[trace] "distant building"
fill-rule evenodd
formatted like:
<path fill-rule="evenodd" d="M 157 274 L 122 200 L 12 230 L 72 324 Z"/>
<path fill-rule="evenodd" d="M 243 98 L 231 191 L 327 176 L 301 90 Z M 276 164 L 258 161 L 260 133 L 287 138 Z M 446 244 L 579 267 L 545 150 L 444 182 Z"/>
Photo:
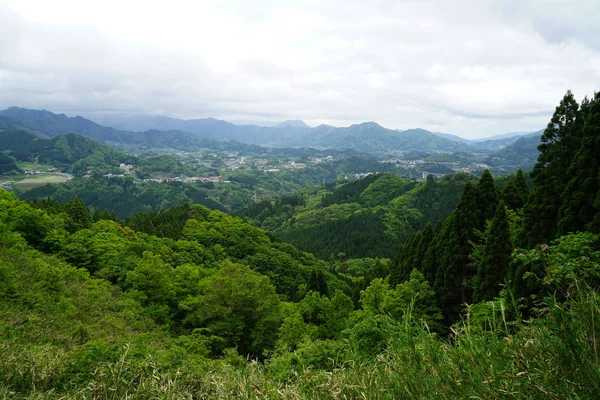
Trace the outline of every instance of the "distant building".
<path fill-rule="evenodd" d="M 130 165 L 122 163 L 119 166 L 119 168 L 123 170 L 127 173 L 128 173 L 133 169 L 133 165 Z"/>

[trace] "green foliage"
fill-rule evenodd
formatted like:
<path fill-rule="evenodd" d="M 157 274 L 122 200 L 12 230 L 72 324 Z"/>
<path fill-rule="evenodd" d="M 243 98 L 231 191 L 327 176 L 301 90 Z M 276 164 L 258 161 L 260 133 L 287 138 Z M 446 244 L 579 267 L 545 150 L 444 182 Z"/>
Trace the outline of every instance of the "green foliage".
<path fill-rule="evenodd" d="M 540 137 L 543 132 L 543 130 L 519 138 L 515 141 L 502 149 L 490 154 L 486 164 L 496 167 L 498 169 L 506 171 L 513 171 L 517 168 L 527 171 L 533 168 L 539 154 L 538 147 L 540 144 Z"/>
<path fill-rule="evenodd" d="M 84 175 L 90 167 L 100 171 L 112 171 L 122 163 L 132 164 L 136 162 L 136 158 L 117 151 L 110 147 L 85 138 L 76 134 L 67 134 L 55 137 L 49 140 L 37 138 L 32 134 L 21 129 L 0 131 L 0 151 L 8 151 L 16 159 L 22 161 L 32 161 L 36 160 L 41 163 L 53 164 L 77 175 Z"/>
<path fill-rule="evenodd" d="M 324 264 L 284 244 L 271 242 L 268 234 L 238 219 L 195 205 L 189 207 L 179 240 L 136 232 L 110 219 L 99 219 L 88 227 L 79 226 L 71 232 L 66 228 L 74 225 L 63 205 L 49 202 L 40 210 L 0 190 L 0 385 L 0 396 L 16 398 L 224 398 L 257 396 L 265 398 L 315 398 L 333 393 L 343 397 L 436 398 L 495 397 L 503 393 L 512 398 L 596 398 L 600 393 L 597 376 L 599 366 L 594 345 L 600 338 L 600 298 L 594 289 L 600 282 L 598 236 L 588 233 L 563 237 L 552 246 L 514 253 L 511 268 L 526 266 L 521 276 L 535 282 L 537 301 L 526 316 L 536 316 L 524 324 L 519 317 L 523 311 L 505 297 L 468 307 L 465 321 L 454 324 L 452 340 L 438 338 L 440 313 L 435 295 L 423 273 L 415 269 L 408 280 L 391 287 L 382 277 L 374 277 L 361 295 L 362 310 L 355 311 L 351 298 L 340 289 L 341 279 L 321 268 L 332 298 L 310 290 L 298 304 L 281 302 L 272 281 L 252 268 L 252 262 L 279 258 L 289 272 L 298 269 L 303 283 Z M 336 269 L 347 263 L 346 270 L 371 272 L 385 264 L 379 260 L 350 261 L 342 254 L 334 257 Z M 457 210 L 443 227 L 433 229 L 435 247 L 444 244 L 456 233 Z M 59 258 L 75 257 L 76 249 L 89 256 L 87 270 L 67 264 Z M 473 187 L 466 188 L 459 208 L 467 210 L 475 197 Z M 499 207 L 487 234 L 495 230 L 504 208 Z M 23 228 L 33 223 L 40 226 L 35 235 Z M 247 355 L 263 359 L 265 363 L 244 361 Z M 439 257 L 441 265 L 448 259 L 447 249 Z M 271 267 L 267 261 L 260 268 L 269 273 Z M 45 253 L 31 248 L 35 242 Z M 111 281 L 89 275 L 112 277 Z"/>
<path fill-rule="evenodd" d="M 556 240 L 552 246 L 541 245 L 531 250 L 517 250 L 511 262 L 510 269 L 511 290 L 514 297 L 526 301 L 526 304 L 532 304 L 547 295 L 555 293 L 562 299 L 570 299 L 581 285 L 596 289 L 600 283 L 600 264 L 599 239 L 597 235 L 587 232 L 564 236 Z"/>
<path fill-rule="evenodd" d="M 476 189 L 476 203 L 478 215 L 478 228 L 481 229 L 485 226 L 485 221 L 493 218 L 497 207 L 499 198 L 498 189 L 497 189 L 490 171 L 486 169 L 481 176 Z"/>
<path fill-rule="evenodd" d="M 119 218 L 126 218 L 142 212 L 158 212 L 187 203 L 197 203 L 213 209 L 225 210 L 220 204 L 210 199 L 206 190 L 196 185 L 189 185 L 178 182 L 165 183 L 153 182 L 134 183 L 132 179 L 76 179 L 65 184 L 57 185 L 48 185 L 27 191 L 21 197 L 29 200 L 46 198 L 50 197 L 61 202 L 66 202 L 76 197 L 80 199 L 86 204 L 91 207 L 102 210 L 106 209 L 113 213 Z M 157 233 L 152 231 L 148 233 Z"/>
<path fill-rule="evenodd" d="M 477 273 L 474 278 L 474 283 L 473 302 L 478 303 L 484 301 L 492 300 L 498 293 L 507 276 L 513 247 L 511 239 L 509 222 L 506 213 L 506 206 L 502 200 L 498 205 L 493 219 L 491 223 L 491 227 L 485 239 L 485 246 L 483 250 L 482 258 L 477 267 Z"/>
<path fill-rule="evenodd" d="M 255 357 L 262 357 L 265 351 L 273 348 L 277 339 L 277 332 L 281 322 L 279 311 L 279 300 L 268 278 L 252 271 L 248 267 L 231 263 L 224 263 L 218 273 L 203 280 L 201 284 L 201 299 L 202 305 L 199 311 L 199 315 L 209 334 L 224 338 L 226 347 L 236 347 L 240 354 Z"/>
<path fill-rule="evenodd" d="M 325 246 L 329 263 L 304 253 L 244 220 L 198 205 L 185 204 L 168 211 L 134 215 L 124 226 L 109 213 L 90 209 L 76 196 L 63 203 L 50 199 L 25 203 L 0 189 L 0 397 L 19 398 L 316 398 L 327 396 L 346 398 L 595 398 L 600 397 L 598 343 L 600 328 L 600 241 L 596 230 L 595 142 L 598 96 L 577 106 L 568 92 L 545 132 L 534 180 L 536 187 L 525 207 L 523 231 L 538 241 L 540 224 L 530 218 L 542 216 L 559 231 L 587 229 L 591 231 L 561 236 L 550 244 L 511 253 L 521 220 L 521 210 L 527 189 L 524 175 L 520 172 L 503 187 L 502 202 L 490 172 L 485 170 L 475 189 L 472 176 L 458 175 L 412 184 L 387 173 L 370 176 L 365 180 L 316 188 L 247 211 L 263 223 L 282 224 L 282 230 L 320 228 L 335 221 L 352 221 L 337 225 L 353 232 L 339 248 Z M 395 259 L 356 259 L 348 240 L 380 231 L 397 241 L 388 248 Z M 242 176 L 239 185 L 256 185 Z M 312 241 L 323 240 L 315 229 Z M 508 282 L 508 288 L 498 293 L 503 282 Z"/>
<path fill-rule="evenodd" d="M 508 181 L 508 182 L 504 187 L 502 191 L 502 198 L 507 206 L 508 207 L 513 210 L 518 210 L 523 208 L 528 198 L 529 194 L 529 189 L 523 173 L 521 169 L 519 169 L 516 174 L 515 178 Z"/>
<path fill-rule="evenodd" d="M 583 135 L 581 142 L 581 146 L 575 155 L 569 169 L 570 179 L 561 197 L 562 204 L 559 211 L 558 233 L 562 235 L 585 230 L 600 233 L 600 199 L 598 195 L 600 188 L 598 180 L 599 169 L 598 154 L 600 154 L 600 93 L 597 93 L 590 104 L 582 103 L 582 109 L 587 110 L 587 117 L 582 131 Z"/>
<path fill-rule="evenodd" d="M 326 260 L 330 254 L 344 253 L 349 257 L 387 258 L 393 256 L 400 244 L 406 241 L 409 235 L 430 222 L 445 219 L 455 208 L 466 181 L 475 181 L 474 175 L 454 174 L 436 180 L 431 176 L 423 183 L 409 182 L 391 174 L 371 174 L 353 182 L 342 182 L 324 189 L 303 191 L 296 196 L 283 198 L 274 202 L 261 202 L 242 211 L 237 215 L 250 217 L 261 227 L 272 230 L 281 240 L 289 242 L 303 250 L 311 252 Z"/>
<path fill-rule="evenodd" d="M 524 232 L 527 245 L 532 246 L 539 243 L 547 243 L 555 237 L 557 231 L 558 215 L 561 204 L 561 195 L 570 178 L 568 171 L 570 165 L 579 147 L 582 135 L 583 117 L 578 104 L 572 93 L 568 91 L 557 107 L 541 139 L 541 143 L 538 147 L 540 153 L 532 174 L 534 182 L 534 189 L 525 208 L 524 221 Z"/>
<path fill-rule="evenodd" d="M 4 175 L 8 175 L 14 173 L 19 173 L 21 172 L 20 168 L 16 165 L 15 160 L 14 158 L 0 152 L 0 174 Z"/>
<path fill-rule="evenodd" d="M 428 330 L 435 331 L 439 330 L 438 321 L 442 318 L 440 310 L 437 305 L 434 292 L 422 273 L 415 269 L 411 272 L 409 280 L 397 285 L 394 289 L 389 292 L 383 303 L 383 310 L 394 319 L 401 321 L 405 324 L 416 323 L 421 326 L 425 326 Z"/>
<path fill-rule="evenodd" d="M 469 259 L 472 249 L 472 243 L 475 239 L 474 231 L 478 223 L 478 215 L 475 189 L 471 183 L 467 183 L 460 201 L 455 212 L 447 219 L 440 237 L 441 248 L 437 257 L 438 266 L 434 286 L 442 312 L 447 321 L 452 321 L 456 320 L 464 304 L 471 301 L 472 292 L 470 282 L 475 273 L 474 269 L 470 264 Z"/>

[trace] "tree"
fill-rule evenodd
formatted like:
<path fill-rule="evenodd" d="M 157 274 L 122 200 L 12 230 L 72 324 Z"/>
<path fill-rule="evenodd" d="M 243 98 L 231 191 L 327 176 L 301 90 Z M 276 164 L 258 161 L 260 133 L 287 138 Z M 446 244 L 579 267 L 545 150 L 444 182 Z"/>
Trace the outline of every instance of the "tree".
<path fill-rule="evenodd" d="M 493 299 L 499 291 L 499 285 L 507 278 L 511 255 L 513 248 L 510 236 L 510 227 L 506 212 L 506 206 L 502 200 L 498 205 L 492 222 L 490 231 L 486 238 L 482 259 L 477 269 L 477 274 L 474 279 L 474 283 L 473 302 L 479 302 Z"/>
<path fill-rule="evenodd" d="M 524 209 L 524 244 L 531 247 L 539 243 L 547 243 L 556 237 L 559 210 L 562 204 L 561 196 L 569 180 L 568 170 L 574 157 L 580 146 L 581 130 L 583 124 L 579 106 L 571 91 L 567 91 L 553 115 L 541 138 L 541 143 L 538 147 L 540 154 L 532 172 L 534 184 L 534 189 Z"/>
<path fill-rule="evenodd" d="M 142 258 L 134 270 L 127 273 L 125 282 L 125 286 L 134 296 L 138 300 L 146 307 L 146 311 L 158 322 L 162 324 L 169 324 L 175 308 L 175 292 L 172 279 L 173 273 L 173 268 L 165 263 L 161 257 L 150 252 L 144 252 Z"/>
<path fill-rule="evenodd" d="M 384 313 L 383 306 L 384 302 L 389 290 L 389 284 L 381 278 L 378 278 L 373 280 L 369 286 L 365 290 L 360 292 L 360 302 L 365 313 L 372 315 L 382 314 Z"/>
<path fill-rule="evenodd" d="M 237 347 L 239 354 L 254 357 L 262 358 L 265 351 L 274 347 L 280 322 L 279 299 L 268 277 L 259 274 L 245 266 L 225 261 L 217 274 L 204 279 L 201 283 L 201 289 L 203 305 L 200 312 L 203 324 L 210 334 L 224 338 L 228 347 Z"/>
<path fill-rule="evenodd" d="M 420 241 L 417 248 L 414 260 L 414 268 L 415 268 L 422 272 L 423 270 L 423 263 L 426 257 L 426 254 L 434 239 L 435 234 L 433 225 L 429 221 L 421 233 Z"/>
<path fill-rule="evenodd" d="M 493 218 L 498 202 L 499 194 L 490 171 L 486 169 L 480 178 L 476 190 L 476 202 L 478 214 L 478 224 L 477 228 L 481 230 L 485 225 L 485 221 Z"/>
<path fill-rule="evenodd" d="M 434 230 L 434 235 L 425 253 L 423 260 L 421 264 L 421 270 L 423 273 L 425 278 L 432 286 L 435 282 L 438 266 L 438 260 L 440 251 L 443 243 L 441 242 L 443 235 L 441 234 L 444 224 L 440 221 L 438 221 Z"/>
<path fill-rule="evenodd" d="M 583 136 L 580 149 L 576 154 L 569 170 L 569 175 L 573 177 L 567 185 L 561 197 L 562 205 L 559 211 L 558 234 L 563 235 L 573 232 L 588 230 L 600 234 L 600 162 L 598 158 L 600 154 L 600 93 L 597 93 L 589 108 L 583 131 Z"/>
<path fill-rule="evenodd" d="M 406 242 L 402 245 L 396 254 L 392 270 L 390 276 L 390 282 L 392 286 L 396 285 L 403 282 L 409 278 L 411 270 L 415 267 L 414 262 L 418 247 L 421 240 L 421 233 L 417 232 L 416 234 L 410 234 L 407 238 Z"/>
<path fill-rule="evenodd" d="M 83 229 L 90 228 L 93 222 L 92 216 L 88 208 L 83 201 L 76 197 L 72 201 L 67 204 L 67 213 L 70 218 L 72 222 L 71 228 L 73 232 Z"/>
<path fill-rule="evenodd" d="M 477 210 L 475 189 L 471 183 L 467 181 L 463 194 L 455 211 L 447 220 L 442 231 L 443 235 L 438 243 L 442 244 L 434 286 L 437 298 L 446 322 L 451 323 L 457 319 L 464 304 L 472 300 L 472 291 L 470 282 L 474 274 L 469 258 L 472 250 L 472 243 L 475 239 L 474 230 L 477 225 Z"/>
<path fill-rule="evenodd" d="M 329 296 L 329 288 L 326 281 L 324 273 L 321 269 L 311 270 L 307 284 L 307 291 L 314 291 L 319 293 L 324 296 Z"/>
<path fill-rule="evenodd" d="M 516 178 L 512 179 L 507 183 L 502 191 L 502 197 L 507 207 L 513 210 L 518 210 L 523 208 L 528 198 L 529 194 L 529 189 L 523 173 L 521 169 L 519 169 L 516 174 Z"/>
<path fill-rule="evenodd" d="M 398 320 L 405 319 L 408 315 L 414 321 L 427 324 L 431 328 L 437 328 L 437 321 L 441 318 L 441 314 L 435 300 L 435 294 L 430 285 L 425 279 L 424 275 L 420 271 L 413 269 L 408 280 L 389 292 L 383 302 L 382 309 L 389 315 Z"/>

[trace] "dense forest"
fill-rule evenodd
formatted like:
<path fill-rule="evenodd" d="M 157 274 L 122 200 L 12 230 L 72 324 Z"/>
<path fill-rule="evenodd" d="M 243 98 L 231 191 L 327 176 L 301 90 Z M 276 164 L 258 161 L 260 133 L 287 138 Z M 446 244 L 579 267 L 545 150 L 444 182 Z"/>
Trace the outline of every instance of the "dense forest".
<path fill-rule="evenodd" d="M 94 168 L 96 172 L 103 173 L 116 170 L 120 163 L 136 163 L 136 158 L 120 152 L 110 147 L 85 138 L 77 134 L 66 134 L 49 139 L 39 138 L 24 128 L 0 129 L 0 152 L 6 157 L 10 157 L 18 161 L 24 161 L 44 163 L 54 165 L 62 170 L 81 175 L 87 172 L 89 168 Z"/>
<path fill-rule="evenodd" d="M 542 136 L 538 159 L 530 175 L 521 171 L 500 180 L 486 170 L 479 177 L 461 173 L 417 183 L 391 174 L 373 174 L 361 180 L 326 185 L 244 209 L 236 217 L 188 202 L 161 211 L 139 212 L 123 220 L 77 197 L 25 201 L 0 188 L 0 396 L 10 398 L 386 398 L 523 398 L 582 399 L 600 397 L 598 342 L 600 338 L 600 180 L 600 93 L 580 103 L 567 91 Z M 366 242 L 378 249 L 374 255 L 360 245 Z M 299 250 L 309 247 L 322 257 Z M 290 230 L 277 230 L 278 223 Z"/>
<path fill-rule="evenodd" d="M 299 248 L 325 258 L 342 253 L 350 257 L 390 257 L 394 255 L 397 247 L 407 239 L 409 235 L 425 227 L 428 222 L 434 223 L 447 217 L 457 205 L 466 182 L 476 182 L 476 176 L 460 173 L 447 175 L 440 179 L 435 179 L 431 175 L 423 182 L 409 181 L 391 173 L 371 174 L 360 180 L 333 183 L 320 188 L 308 189 L 293 195 L 281 197 L 275 201 L 264 201 L 250 206 L 240 211 L 236 215 L 250 218 L 261 227 L 271 231 L 284 241 L 290 242 Z"/>

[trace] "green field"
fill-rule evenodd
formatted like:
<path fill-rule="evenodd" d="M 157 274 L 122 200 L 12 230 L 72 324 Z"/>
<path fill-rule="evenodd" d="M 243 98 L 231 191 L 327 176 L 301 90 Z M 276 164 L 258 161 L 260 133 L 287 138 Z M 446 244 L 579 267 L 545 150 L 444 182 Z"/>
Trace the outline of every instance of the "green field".
<path fill-rule="evenodd" d="M 48 174 L 41 173 L 41 174 L 26 177 L 22 175 L 0 176 L 0 182 L 8 181 L 12 181 L 12 185 L 16 186 L 19 190 L 23 191 L 27 191 L 36 187 L 43 186 L 50 183 L 64 183 L 66 180 L 65 176 L 60 175 Z"/>
<path fill-rule="evenodd" d="M 50 164 L 42 164 L 27 162 L 16 162 L 16 165 L 22 170 L 35 170 L 43 172 L 47 172 L 48 170 L 53 168 L 54 166 Z"/>

